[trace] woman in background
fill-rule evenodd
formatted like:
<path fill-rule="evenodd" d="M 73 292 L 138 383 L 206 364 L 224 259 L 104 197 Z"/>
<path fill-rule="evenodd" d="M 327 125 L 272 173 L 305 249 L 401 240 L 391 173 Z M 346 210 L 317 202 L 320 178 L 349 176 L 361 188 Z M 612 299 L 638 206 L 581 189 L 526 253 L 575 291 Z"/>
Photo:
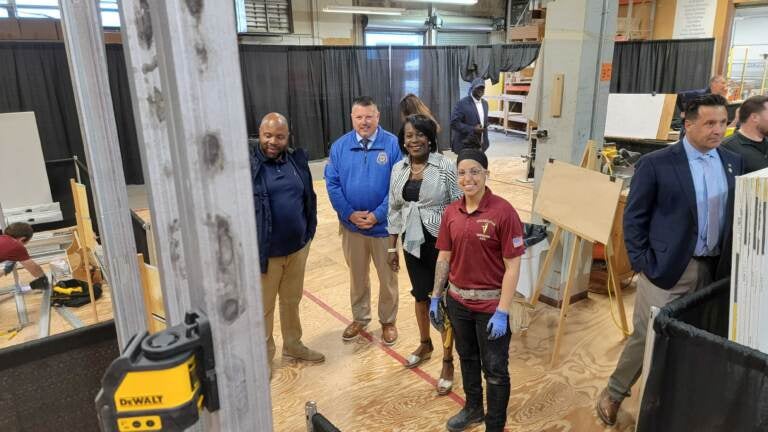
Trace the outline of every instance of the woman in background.
<path fill-rule="evenodd" d="M 406 118 L 412 115 L 419 114 L 431 119 L 435 123 L 436 129 L 436 135 L 440 133 L 441 129 L 439 124 L 429 108 L 424 103 L 416 94 L 409 93 L 402 98 L 399 104 L 400 113 L 401 127 L 398 133 L 398 138 L 401 148 L 404 148 L 404 129 Z"/>

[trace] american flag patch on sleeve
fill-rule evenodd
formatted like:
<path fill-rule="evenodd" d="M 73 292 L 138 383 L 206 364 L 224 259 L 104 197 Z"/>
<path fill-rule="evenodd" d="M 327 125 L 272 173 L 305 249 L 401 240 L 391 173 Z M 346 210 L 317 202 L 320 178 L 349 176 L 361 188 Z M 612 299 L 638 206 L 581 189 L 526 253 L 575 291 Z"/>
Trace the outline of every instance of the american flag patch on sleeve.
<path fill-rule="evenodd" d="M 516 236 L 518 237 L 513 237 L 512 241 L 513 247 L 519 247 L 523 246 L 523 237 L 521 236 Z"/>

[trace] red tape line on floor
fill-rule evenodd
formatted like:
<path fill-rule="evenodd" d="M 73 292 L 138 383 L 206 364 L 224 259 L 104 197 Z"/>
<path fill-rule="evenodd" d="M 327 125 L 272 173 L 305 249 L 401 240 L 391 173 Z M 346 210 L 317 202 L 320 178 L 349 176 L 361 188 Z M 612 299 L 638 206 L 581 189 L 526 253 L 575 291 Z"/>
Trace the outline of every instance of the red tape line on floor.
<path fill-rule="evenodd" d="M 312 301 L 345 325 L 351 324 L 350 320 L 338 312 L 332 307 L 310 292 L 304 290 L 303 295 Z M 402 365 L 406 365 L 406 359 L 388 346 L 382 343 L 379 338 L 374 338 L 371 334 L 363 330 L 360 334 L 370 342 L 374 343 L 383 351 Z M 437 381 L 427 373 L 418 367 L 409 370 L 430 384 L 433 388 L 437 386 Z M 445 396 L 447 396 L 463 407 L 465 403 L 464 399 L 452 391 Z"/>

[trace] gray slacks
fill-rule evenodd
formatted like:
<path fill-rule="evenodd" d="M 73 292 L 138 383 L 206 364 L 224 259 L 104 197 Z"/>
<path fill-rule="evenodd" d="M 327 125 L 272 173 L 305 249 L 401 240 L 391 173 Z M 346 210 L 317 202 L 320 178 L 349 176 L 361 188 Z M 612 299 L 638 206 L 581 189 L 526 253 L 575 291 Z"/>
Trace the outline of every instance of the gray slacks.
<path fill-rule="evenodd" d="M 702 288 L 712 282 L 712 268 L 706 261 L 691 259 L 683 274 L 677 284 L 669 290 L 661 289 L 649 281 L 643 273 L 639 274 L 633 317 L 633 332 L 630 336 L 621 354 L 615 370 L 609 379 L 607 390 L 612 399 L 620 401 L 630 395 L 630 390 L 641 375 L 650 310 L 651 306 L 661 307 L 678 298 Z"/>

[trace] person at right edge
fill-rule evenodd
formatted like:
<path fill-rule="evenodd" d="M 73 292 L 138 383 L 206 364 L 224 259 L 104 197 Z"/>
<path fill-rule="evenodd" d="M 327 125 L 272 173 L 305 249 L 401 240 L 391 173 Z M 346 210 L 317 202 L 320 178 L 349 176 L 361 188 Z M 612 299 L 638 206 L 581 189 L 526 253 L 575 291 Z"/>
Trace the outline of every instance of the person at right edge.
<path fill-rule="evenodd" d="M 739 110 L 739 120 L 741 128 L 722 142 L 722 147 L 743 156 L 745 174 L 762 169 L 768 168 L 768 96 L 753 96 L 744 101 Z"/>
<path fill-rule="evenodd" d="M 641 374 L 646 336 L 651 306 L 661 307 L 674 300 L 693 292 L 730 273 L 731 245 L 735 177 L 743 173 L 742 156 L 719 147 L 727 124 L 726 100 L 721 95 L 709 94 L 690 100 L 685 111 L 686 136 L 683 140 L 668 147 L 643 156 L 638 162 L 632 180 L 623 223 L 627 251 L 633 269 L 639 273 L 633 319 L 633 331 L 622 352 L 615 370 L 595 403 L 597 415 L 607 425 L 615 425 L 620 406 Z"/>
<path fill-rule="evenodd" d="M 460 152 L 457 159 L 457 179 L 465 196 L 447 207 L 442 219 L 436 246 L 439 251 L 435 271 L 435 282 L 430 301 L 430 321 L 436 329 L 441 330 L 444 320 L 440 306 L 445 286 L 448 281 L 448 292 L 445 299 L 459 357 L 466 401 L 464 407 L 447 421 L 447 430 L 454 432 L 464 430 L 483 421 L 488 432 L 500 432 L 504 428 L 510 393 L 510 379 L 508 366 L 511 332 L 509 326 L 509 312 L 520 274 L 521 257 L 524 253 L 523 226 L 515 209 L 504 199 L 492 193 L 486 185 L 488 177 L 488 159 L 480 149 L 465 149 Z M 485 376 L 487 411 L 484 415 L 481 370 Z"/>

